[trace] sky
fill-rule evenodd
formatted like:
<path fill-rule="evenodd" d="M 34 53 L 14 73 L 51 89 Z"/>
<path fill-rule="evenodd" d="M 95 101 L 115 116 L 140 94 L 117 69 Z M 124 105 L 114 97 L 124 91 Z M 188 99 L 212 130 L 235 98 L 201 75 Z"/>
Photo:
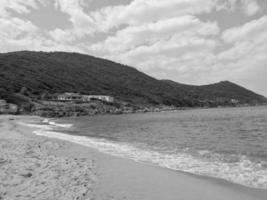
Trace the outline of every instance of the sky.
<path fill-rule="evenodd" d="M 232 81 L 258 93 L 267 96 L 267 0 L 262 0 L 0 0 L 0 53 L 23 50 L 78 52 L 108 59 L 134 67 L 143 72 L 158 79 L 169 79 L 182 83 L 198 85 L 208 84 L 226 80 Z"/>

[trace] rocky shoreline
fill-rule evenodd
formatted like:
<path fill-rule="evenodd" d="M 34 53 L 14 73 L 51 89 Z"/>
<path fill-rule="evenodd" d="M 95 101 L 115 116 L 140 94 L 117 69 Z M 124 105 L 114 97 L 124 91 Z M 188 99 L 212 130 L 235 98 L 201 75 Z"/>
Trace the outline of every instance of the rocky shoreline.
<path fill-rule="evenodd" d="M 122 114 L 139 113 L 152 112 L 171 111 L 181 109 L 186 109 L 184 108 L 179 108 L 171 106 L 141 106 L 134 105 L 127 103 L 109 103 L 101 101 L 93 101 L 86 103 L 65 102 L 45 101 L 40 101 L 32 106 L 30 110 L 22 110 L 17 114 L 27 114 L 50 118 L 71 117 L 87 116 L 91 116 L 107 114 L 114 114 L 112 115 Z"/>

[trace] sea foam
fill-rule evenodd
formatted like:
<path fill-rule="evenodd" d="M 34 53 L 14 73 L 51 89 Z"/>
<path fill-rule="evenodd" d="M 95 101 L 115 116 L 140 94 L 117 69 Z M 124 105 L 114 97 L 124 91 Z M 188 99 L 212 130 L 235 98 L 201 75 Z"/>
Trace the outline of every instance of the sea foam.
<path fill-rule="evenodd" d="M 47 123 L 47 124 L 57 127 L 66 128 L 70 128 L 74 125 L 70 124 L 65 124 L 57 123 L 48 119 L 44 119 L 43 122 L 43 123 Z"/>
<path fill-rule="evenodd" d="M 110 141 L 105 139 L 82 136 L 76 136 L 53 131 L 53 127 L 45 125 L 41 126 L 29 125 L 40 129 L 33 131 L 36 135 L 59 139 L 72 142 L 98 150 L 98 151 L 116 156 L 128 158 L 138 162 L 144 162 L 153 164 L 174 170 L 177 170 L 194 174 L 224 179 L 236 183 L 255 188 L 267 189 L 267 169 L 263 167 L 261 163 L 254 163 L 244 156 L 240 156 L 237 162 L 224 162 L 218 159 L 212 161 L 199 158 L 187 153 L 187 151 L 179 153 L 167 154 L 138 148 L 132 145 L 125 143 L 121 143 Z M 199 154 L 207 154 L 212 152 L 207 151 L 203 151 Z"/>

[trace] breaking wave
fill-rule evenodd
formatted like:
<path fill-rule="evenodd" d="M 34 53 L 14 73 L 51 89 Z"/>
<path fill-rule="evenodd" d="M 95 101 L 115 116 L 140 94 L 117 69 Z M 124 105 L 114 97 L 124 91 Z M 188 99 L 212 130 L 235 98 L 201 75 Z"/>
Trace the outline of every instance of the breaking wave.
<path fill-rule="evenodd" d="M 44 123 L 46 123 L 53 126 L 63 128 L 70 128 L 74 125 L 70 124 L 63 124 L 57 123 L 48 119 L 44 119 L 43 122 Z"/>

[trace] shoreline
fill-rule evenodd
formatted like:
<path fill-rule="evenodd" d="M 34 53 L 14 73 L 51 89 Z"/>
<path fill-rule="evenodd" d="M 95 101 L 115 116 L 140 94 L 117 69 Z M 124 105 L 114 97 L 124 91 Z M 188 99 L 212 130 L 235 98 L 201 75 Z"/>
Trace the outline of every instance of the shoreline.
<path fill-rule="evenodd" d="M 94 161 L 94 167 L 89 170 L 96 175 L 96 181 L 92 184 L 90 196 L 96 199 L 144 199 L 148 200 L 173 199 L 187 199 L 191 200 L 198 199 L 212 200 L 231 199 L 239 200 L 265 199 L 267 195 L 267 190 L 249 188 L 244 186 L 219 179 L 202 176 L 155 166 L 149 164 L 133 161 L 129 159 L 117 157 L 99 152 L 94 149 L 70 142 L 61 140 L 37 136 L 31 132 L 37 129 L 32 128 L 21 128 L 15 127 L 11 131 L 14 135 L 11 139 L 18 139 L 15 137 L 31 137 L 32 140 L 40 142 L 45 141 L 53 142 L 54 145 L 61 144 L 58 148 L 51 153 L 57 158 L 75 158 L 79 160 Z M 7 116 L 0 116 L 0 120 L 8 124 L 16 123 L 29 120 L 29 118 L 36 119 L 40 117 L 11 116 L 16 120 L 9 121 Z M 0 134 L 1 140 L 4 135 Z M 21 129 L 23 133 L 19 133 Z"/>
<path fill-rule="evenodd" d="M 143 109 L 132 111 L 126 111 L 110 113 L 108 112 L 84 115 L 73 115 L 51 116 L 47 115 L 43 116 L 38 114 L 30 113 L 18 113 L 13 116 L 23 116 L 38 117 L 51 119 L 74 118 L 85 117 L 104 116 L 120 115 L 139 114 L 156 113 L 171 112 L 188 111 L 201 110 L 220 109 L 231 109 L 242 108 L 246 108 L 253 107 L 251 108 L 258 107 L 266 107 L 267 105 L 267 104 L 251 105 L 246 105 L 240 104 L 242 105 L 232 106 L 228 106 L 208 107 L 178 107 L 166 106 L 166 108 L 150 107 L 145 108 Z M 9 114 L 0 113 L 3 115 L 7 115 Z"/>

